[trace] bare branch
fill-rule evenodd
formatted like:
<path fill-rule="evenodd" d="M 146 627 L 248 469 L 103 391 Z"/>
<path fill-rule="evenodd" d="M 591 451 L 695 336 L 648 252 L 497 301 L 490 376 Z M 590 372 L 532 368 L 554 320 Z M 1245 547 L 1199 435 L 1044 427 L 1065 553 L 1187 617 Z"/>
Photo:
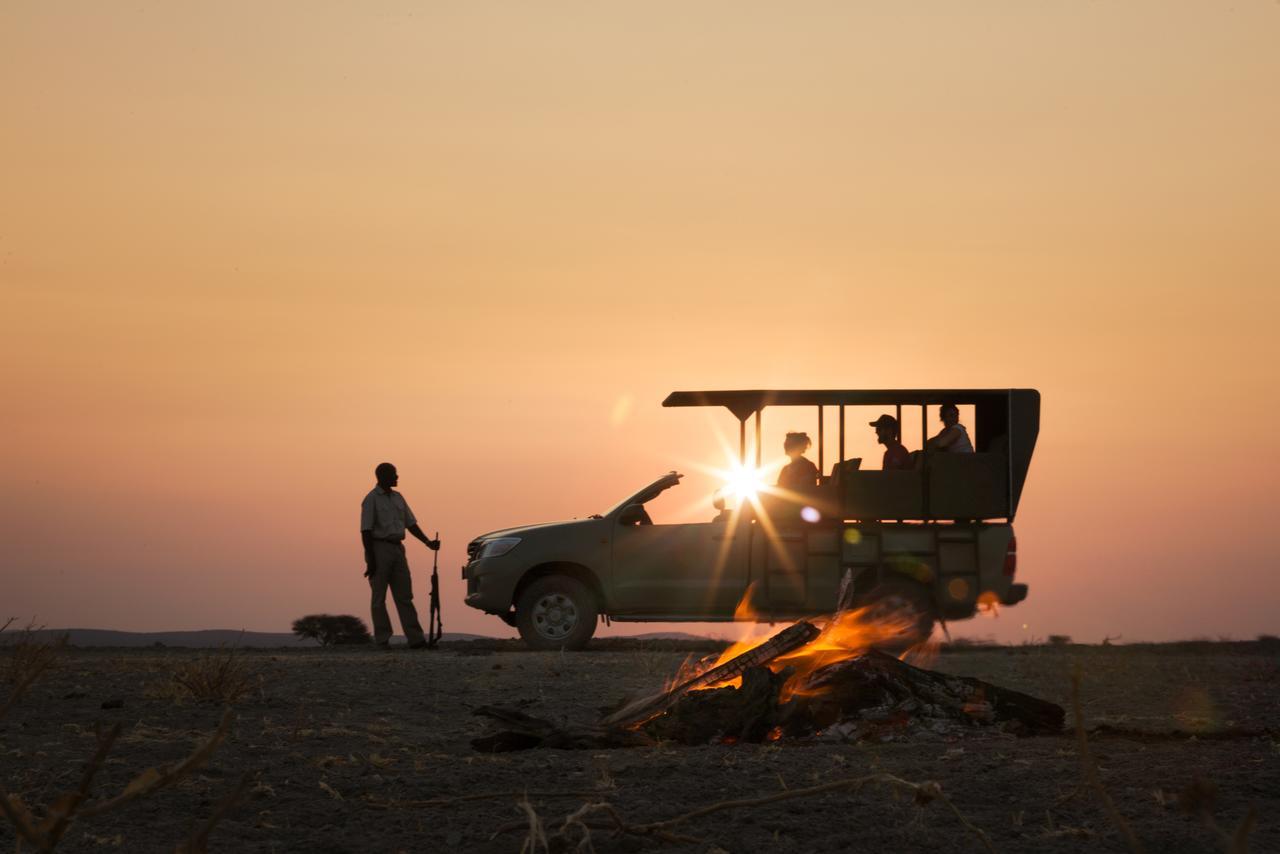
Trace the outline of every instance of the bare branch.
<path fill-rule="evenodd" d="M 1115 805 L 1101 779 L 1096 762 L 1092 756 L 1084 726 L 1084 719 L 1080 696 L 1082 673 L 1078 665 L 1072 674 L 1072 705 L 1075 718 L 1077 746 L 1081 764 L 1082 774 L 1098 796 L 1109 818 L 1119 831 L 1127 846 L 1133 854 L 1143 854 L 1145 850 Z"/>
<path fill-rule="evenodd" d="M 46 838 L 45 847 L 51 851 L 58 843 L 88 795 L 93 780 L 103 765 L 111 749 L 121 732 L 121 725 L 117 723 L 111 727 L 105 736 L 99 736 L 97 749 L 85 768 L 76 791 L 57 800 L 49 807 L 48 814 L 41 828 Z"/>
<path fill-rule="evenodd" d="M 226 708 L 217 729 L 207 740 L 176 766 L 157 769 L 149 769 L 137 777 L 118 795 L 103 801 L 92 802 L 79 811 L 79 816 L 86 817 L 98 815 L 120 807 L 136 799 L 153 793 L 181 779 L 204 765 L 229 732 L 233 717 L 232 709 Z"/>

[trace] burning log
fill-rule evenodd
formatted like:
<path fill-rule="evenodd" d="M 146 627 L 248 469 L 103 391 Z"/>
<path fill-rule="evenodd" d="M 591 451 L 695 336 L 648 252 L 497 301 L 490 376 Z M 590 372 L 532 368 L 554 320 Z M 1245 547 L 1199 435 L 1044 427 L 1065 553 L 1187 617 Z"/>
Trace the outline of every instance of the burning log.
<path fill-rule="evenodd" d="M 885 739 L 916 733 L 948 735 L 983 726 L 997 726 L 1018 734 L 1059 733 L 1065 716 L 1062 707 L 969 677 L 955 677 L 923 670 L 875 650 L 819 669 L 797 686 L 792 700 L 780 704 L 777 693 L 790 675 L 785 670 L 775 675 L 763 667 L 745 672 L 742 687 L 688 692 L 662 715 L 646 722 L 641 729 L 654 737 L 689 744 L 703 744 L 716 740 L 762 741 L 767 738 L 824 736 L 846 740 Z"/>
<path fill-rule="evenodd" d="M 669 690 L 633 701 L 602 719 L 601 724 L 606 727 L 631 726 L 661 714 L 689 692 L 726 682 L 744 675 L 749 669 L 761 666 L 779 657 L 809 644 L 819 636 L 820 630 L 810 623 L 801 621 L 785 629 L 766 641 L 721 664 L 706 671 Z"/>
<path fill-rule="evenodd" d="M 793 672 L 788 668 L 776 673 L 763 666 L 752 666 L 743 671 L 741 686 L 695 691 L 685 694 L 661 714 L 646 721 L 640 730 L 656 739 L 692 745 L 715 742 L 762 742 L 776 729 L 781 713 L 779 699 L 780 691 Z"/>

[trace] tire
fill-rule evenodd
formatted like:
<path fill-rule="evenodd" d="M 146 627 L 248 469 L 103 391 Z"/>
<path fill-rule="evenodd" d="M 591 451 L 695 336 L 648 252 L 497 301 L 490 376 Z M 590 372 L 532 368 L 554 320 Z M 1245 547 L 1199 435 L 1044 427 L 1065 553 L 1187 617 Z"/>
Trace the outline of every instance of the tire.
<path fill-rule="evenodd" d="M 909 625 L 891 639 L 876 645 L 882 651 L 898 654 L 928 639 L 932 633 L 936 616 L 933 600 L 929 588 L 918 582 L 903 578 L 886 577 L 881 583 L 860 597 L 858 604 L 870 608 L 870 617 L 908 617 Z"/>
<path fill-rule="evenodd" d="M 585 647 L 594 633 L 598 619 L 598 604 L 592 591 L 582 582 L 565 575 L 549 575 L 535 580 L 522 591 L 517 600 L 515 621 L 521 637 L 534 650 L 581 649 Z"/>

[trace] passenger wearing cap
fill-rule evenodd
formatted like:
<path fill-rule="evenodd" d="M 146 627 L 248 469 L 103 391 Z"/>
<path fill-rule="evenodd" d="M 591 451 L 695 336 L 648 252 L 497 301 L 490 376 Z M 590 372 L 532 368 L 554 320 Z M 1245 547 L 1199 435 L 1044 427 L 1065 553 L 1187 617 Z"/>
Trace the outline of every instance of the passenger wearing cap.
<path fill-rule="evenodd" d="M 900 443 L 900 431 L 897 419 L 891 415 L 883 414 L 875 421 L 869 423 L 876 431 L 878 442 L 886 447 L 883 458 L 882 465 L 882 470 L 904 470 L 912 468 L 909 451 Z"/>

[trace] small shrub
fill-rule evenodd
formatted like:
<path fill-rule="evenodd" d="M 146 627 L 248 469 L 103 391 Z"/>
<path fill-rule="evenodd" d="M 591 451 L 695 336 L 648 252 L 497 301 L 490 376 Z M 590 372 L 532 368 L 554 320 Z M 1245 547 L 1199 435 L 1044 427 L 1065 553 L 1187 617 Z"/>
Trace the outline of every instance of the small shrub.
<path fill-rule="evenodd" d="M 1069 645 L 1072 641 L 1071 636 L 1052 634 L 1048 636 L 1048 644 L 1056 646 L 1064 646 Z"/>
<path fill-rule="evenodd" d="M 176 686 L 195 699 L 230 704 L 238 701 L 251 692 L 258 682 L 235 648 L 204 655 L 179 665 L 174 671 L 173 680 Z"/>
<path fill-rule="evenodd" d="M 366 644 L 372 642 L 372 637 L 366 625 L 360 618 L 350 615 L 339 615 L 320 614 L 303 616 L 292 623 L 292 632 L 301 639 L 315 639 L 323 646 L 345 644 Z"/>

